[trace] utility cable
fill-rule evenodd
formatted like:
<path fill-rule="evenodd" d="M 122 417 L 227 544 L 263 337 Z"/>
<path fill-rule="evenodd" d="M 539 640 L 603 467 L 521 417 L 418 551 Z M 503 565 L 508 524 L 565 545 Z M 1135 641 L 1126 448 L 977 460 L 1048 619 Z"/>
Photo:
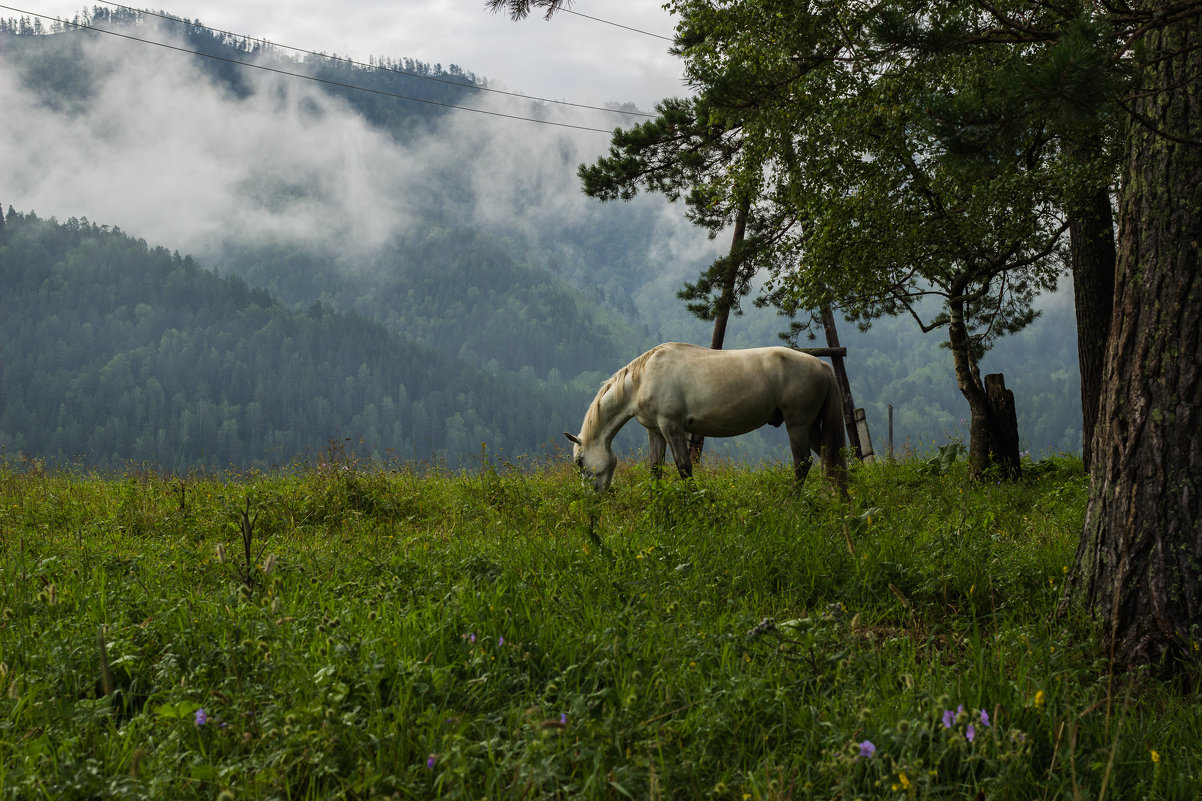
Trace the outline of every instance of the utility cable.
<path fill-rule="evenodd" d="M 471 90 L 487 92 L 529 100 L 609 113 L 652 118 L 657 115 L 645 112 L 631 111 L 577 103 L 533 96 L 432 76 L 410 71 L 355 61 L 348 58 L 338 58 L 336 60 L 366 69 L 382 71 L 452 85 Z M 96 0 L 98 2 L 138 14 L 162 19 L 166 21 L 191 27 L 196 27 L 214 33 L 264 45 L 271 47 L 323 58 L 336 58 L 325 53 L 283 44 L 260 38 L 242 35 L 235 32 L 219 29 L 175 17 L 168 14 L 135 8 L 108 0 Z"/>
<path fill-rule="evenodd" d="M 125 34 L 112 30 L 61 19 L 1 4 L 1 9 L 49 21 L 54 21 L 80 29 L 89 30 L 128 40 L 156 46 L 175 51 L 272 73 L 311 81 L 327 85 L 451 109 L 467 111 L 496 117 L 585 131 L 612 134 L 613 130 L 582 125 L 544 120 L 414 97 L 406 95 L 354 85 L 231 58 L 201 52 L 178 46 Z"/>
<path fill-rule="evenodd" d="M 665 36 L 636 28 L 574 11 L 568 8 L 561 7 L 559 11 L 577 16 L 630 31 L 670 42 L 675 40 L 671 37 Z"/>

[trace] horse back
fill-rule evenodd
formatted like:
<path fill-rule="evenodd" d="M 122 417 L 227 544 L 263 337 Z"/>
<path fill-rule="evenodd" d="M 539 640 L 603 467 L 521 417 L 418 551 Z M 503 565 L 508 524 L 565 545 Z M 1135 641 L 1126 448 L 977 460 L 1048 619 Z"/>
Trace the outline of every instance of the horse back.
<path fill-rule="evenodd" d="M 722 351 L 680 343 L 667 343 L 653 350 L 644 364 L 638 392 L 639 418 L 645 425 L 654 418 L 678 419 L 690 430 L 714 436 L 727 436 L 748 431 L 768 423 L 776 425 L 793 419 L 809 421 L 821 405 L 828 392 L 830 368 L 819 359 L 784 347 L 771 347 Z"/>

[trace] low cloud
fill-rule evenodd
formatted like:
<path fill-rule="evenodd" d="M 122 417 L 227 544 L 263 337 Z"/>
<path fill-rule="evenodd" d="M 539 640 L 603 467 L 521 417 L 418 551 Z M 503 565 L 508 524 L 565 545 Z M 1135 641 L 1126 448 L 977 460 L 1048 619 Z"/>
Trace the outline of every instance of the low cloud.
<path fill-rule="evenodd" d="M 22 66 L 0 52 L 0 151 L 0 202 L 47 216 L 86 218 L 202 258 L 232 247 L 282 241 L 349 259 L 366 258 L 420 221 L 430 206 L 450 207 L 467 224 L 508 230 L 536 241 L 557 226 L 585 222 L 604 225 L 607 208 L 581 194 L 575 166 L 603 154 L 610 143 L 608 135 L 457 110 L 444 115 L 435 133 L 403 144 L 370 125 L 345 103 L 323 92 L 319 84 L 248 68 L 241 74 L 250 91 L 243 97 L 212 80 L 198 57 L 114 37 L 94 36 L 84 40 L 82 61 L 93 89 L 79 100 L 35 95 L 22 86 Z M 679 263 L 682 279 L 707 259 L 713 245 L 658 196 L 637 199 L 657 221 L 657 249 Z M 481 94 L 470 101 L 473 107 L 502 114 L 537 115 L 546 121 L 608 129 L 625 121 L 602 113 Z"/>

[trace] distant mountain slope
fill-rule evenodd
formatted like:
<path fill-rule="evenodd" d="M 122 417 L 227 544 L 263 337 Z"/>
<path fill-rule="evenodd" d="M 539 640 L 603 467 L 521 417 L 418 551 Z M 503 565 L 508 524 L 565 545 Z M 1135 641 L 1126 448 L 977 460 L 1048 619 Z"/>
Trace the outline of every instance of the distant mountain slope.
<path fill-rule="evenodd" d="M 545 379 L 553 370 L 565 383 L 604 364 L 611 371 L 648 345 L 646 333 L 637 331 L 615 311 L 586 297 L 547 271 L 518 261 L 504 243 L 487 233 L 471 228 L 449 229 L 433 228 L 401 238 L 380 258 L 343 268 L 324 256 L 279 246 L 242 249 L 219 261 L 222 272 L 240 275 L 253 285 L 264 286 L 291 305 L 305 305 L 319 297 L 337 308 L 356 311 L 427 347 L 496 372 L 529 371 Z"/>
<path fill-rule="evenodd" d="M 551 437 L 550 420 L 577 418 L 586 399 L 562 389 L 490 375 L 408 341 L 359 316 L 339 314 L 318 303 L 299 313 L 237 278 L 221 278 L 179 255 L 85 221 L 54 222 L 10 210 L 0 231 L 0 448 L 10 456 L 22 453 L 58 459 L 81 457 L 91 463 L 114 466 L 133 460 L 173 469 L 277 464 L 320 451 L 329 440 L 348 437 L 380 455 L 425 461 L 440 453 L 455 465 L 479 452 L 481 442 L 510 453 L 532 452 Z"/>
<path fill-rule="evenodd" d="M 106 70 L 116 69 L 115 63 L 98 63 L 88 47 L 107 38 L 103 31 L 110 30 L 146 41 L 163 42 L 197 53 L 195 66 L 235 97 L 246 98 L 254 92 L 257 72 L 242 65 L 248 63 L 323 80 L 325 91 L 344 100 L 373 124 L 401 138 L 415 133 L 488 84 L 483 78 L 452 65 L 447 68 L 410 59 L 380 59 L 377 64 L 361 65 L 333 56 L 310 55 L 275 48 L 254 40 L 232 36 L 164 12 L 144 13 L 130 9 L 96 6 L 75 16 L 76 25 L 58 22 L 43 26 L 40 20 L 0 19 L 0 33 L 4 47 L 22 67 L 23 81 L 52 104 L 88 100 L 102 83 Z M 137 48 L 154 47 L 130 38 L 122 42 L 113 38 L 132 57 L 138 57 Z M 357 91 L 338 84 L 362 87 L 369 91 Z"/>

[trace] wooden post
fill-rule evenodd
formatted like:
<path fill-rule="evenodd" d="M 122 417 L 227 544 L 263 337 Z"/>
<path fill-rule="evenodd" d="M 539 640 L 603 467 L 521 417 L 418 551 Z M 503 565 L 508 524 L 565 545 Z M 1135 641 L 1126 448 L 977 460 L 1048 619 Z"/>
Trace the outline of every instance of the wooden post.
<path fill-rule="evenodd" d="M 855 419 L 859 443 L 861 450 L 860 458 L 864 461 L 872 460 L 875 455 L 872 446 L 866 418 L 865 410 L 861 408 L 856 408 L 853 413 Z"/>
<path fill-rule="evenodd" d="M 888 403 L 888 428 L 887 455 L 889 460 L 892 460 L 894 456 L 894 437 L 893 414 L 893 405 Z"/>
<path fill-rule="evenodd" d="M 843 355 L 832 355 L 831 358 L 837 382 L 843 397 L 843 407 L 845 424 L 849 442 L 857 458 L 864 458 L 855 417 L 854 407 L 844 361 Z M 824 330 L 829 348 L 834 349 L 841 349 L 835 325 L 834 315 L 829 306 L 824 306 L 821 311 Z"/>
<path fill-rule="evenodd" d="M 810 355 L 821 357 L 845 357 L 847 354 L 847 349 L 844 347 L 838 347 L 834 348 L 828 347 L 817 347 L 813 348 L 798 348 L 799 351 Z"/>

